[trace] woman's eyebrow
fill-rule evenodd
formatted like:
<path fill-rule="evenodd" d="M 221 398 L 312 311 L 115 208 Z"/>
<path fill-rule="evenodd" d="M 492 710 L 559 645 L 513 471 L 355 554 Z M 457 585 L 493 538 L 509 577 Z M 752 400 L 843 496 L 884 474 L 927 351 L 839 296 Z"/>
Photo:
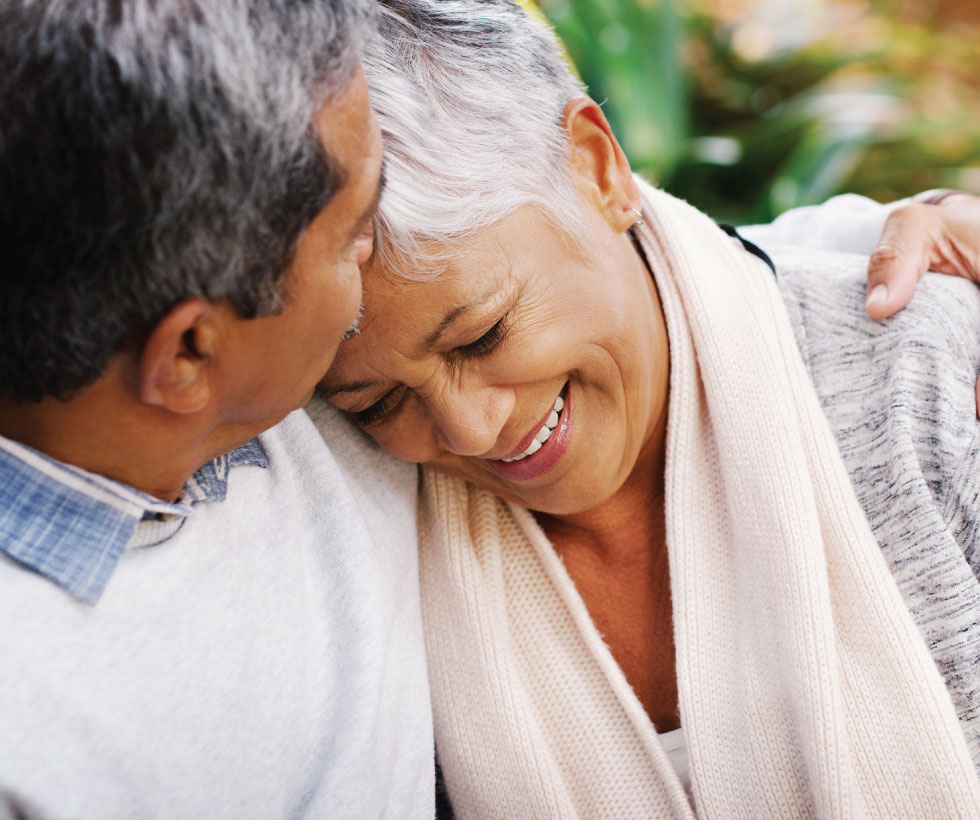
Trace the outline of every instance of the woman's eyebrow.
<path fill-rule="evenodd" d="M 430 351 L 439 340 L 445 331 L 462 315 L 473 307 L 473 305 L 463 305 L 455 308 L 445 315 L 435 330 L 426 337 L 424 344 L 424 348 L 426 352 Z"/>
<path fill-rule="evenodd" d="M 494 286 L 482 295 L 468 304 L 458 306 L 447 312 L 435 330 L 426 337 L 423 347 L 427 353 L 432 349 L 444 333 L 454 322 L 468 311 L 485 304 L 499 291 L 499 287 Z"/>

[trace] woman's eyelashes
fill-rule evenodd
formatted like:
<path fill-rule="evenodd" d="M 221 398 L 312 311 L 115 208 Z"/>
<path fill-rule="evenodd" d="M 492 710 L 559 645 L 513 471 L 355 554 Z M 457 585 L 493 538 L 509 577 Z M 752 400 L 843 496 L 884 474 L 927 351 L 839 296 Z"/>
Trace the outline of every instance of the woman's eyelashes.
<path fill-rule="evenodd" d="M 350 412 L 351 418 L 362 427 L 367 427 L 378 423 L 393 412 L 400 401 L 400 393 L 404 388 L 399 387 L 388 392 L 378 400 L 363 410 Z"/>
<path fill-rule="evenodd" d="M 489 355 L 500 343 L 506 335 L 507 331 L 506 321 L 507 315 L 499 319 L 490 329 L 473 342 L 458 347 L 451 351 L 454 355 L 465 359 L 472 358 L 480 358 Z"/>

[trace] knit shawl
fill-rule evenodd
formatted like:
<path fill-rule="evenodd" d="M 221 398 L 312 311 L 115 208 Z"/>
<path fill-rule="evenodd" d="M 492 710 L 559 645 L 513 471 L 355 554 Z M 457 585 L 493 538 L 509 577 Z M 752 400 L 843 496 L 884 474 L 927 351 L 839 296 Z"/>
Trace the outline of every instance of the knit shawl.
<path fill-rule="evenodd" d="M 694 798 L 692 807 L 642 707 L 598 634 L 562 563 L 529 512 L 457 479 L 425 470 L 421 506 L 421 580 L 438 754 L 454 808 L 459 818 L 746 818 L 980 818 L 980 788 L 947 692 L 873 539 L 808 378 L 771 273 L 693 208 L 644 184 L 644 218 L 637 234 L 653 270 L 667 323 L 671 356 L 666 463 L 666 519 L 681 722 L 688 741 Z"/>

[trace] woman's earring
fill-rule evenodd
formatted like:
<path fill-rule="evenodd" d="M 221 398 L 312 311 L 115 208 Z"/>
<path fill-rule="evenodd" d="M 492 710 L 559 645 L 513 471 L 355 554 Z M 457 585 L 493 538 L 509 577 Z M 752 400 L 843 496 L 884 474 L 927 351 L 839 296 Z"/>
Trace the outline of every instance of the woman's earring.
<path fill-rule="evenodd" d="M 631 227 L 639 226 L 644 224 L 644 217 L 642 213 L 636 207 L 631 207 L 630 210 L 636 215 L 636 219 Z"/>

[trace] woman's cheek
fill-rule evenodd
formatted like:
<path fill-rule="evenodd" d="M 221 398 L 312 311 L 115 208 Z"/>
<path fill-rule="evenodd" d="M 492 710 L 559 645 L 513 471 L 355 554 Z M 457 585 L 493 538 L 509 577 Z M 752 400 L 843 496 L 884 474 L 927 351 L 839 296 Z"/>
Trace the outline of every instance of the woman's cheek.
<path fill-rule="evenodd" d="M 397 412 L 396 418 L 368 429 L 368 434 L 389 454 L 402 460 L 417 463 L 424 463 L 436 459 L 438 451 L 435 445 L 435 438 L 431 423 L 423 415 L 408 408 L 404 408 Z"/>
<path fill-rule="evenodd" d="M 534 333 L 526 326 L 510 333 L 500 346 L 499 351 L 489 357 L 484 366 L 483 377 L 492 384 L 513 386 L 551 380 L 561 373 L 571 370 L 574 365 L 574 354 L 577 339 L 575 333 L 558 328 L 539 326 Z"/>

